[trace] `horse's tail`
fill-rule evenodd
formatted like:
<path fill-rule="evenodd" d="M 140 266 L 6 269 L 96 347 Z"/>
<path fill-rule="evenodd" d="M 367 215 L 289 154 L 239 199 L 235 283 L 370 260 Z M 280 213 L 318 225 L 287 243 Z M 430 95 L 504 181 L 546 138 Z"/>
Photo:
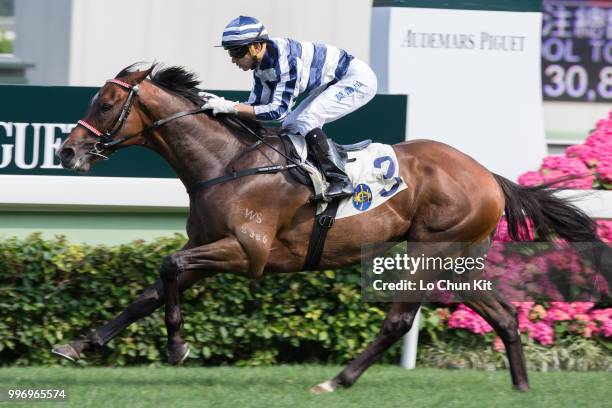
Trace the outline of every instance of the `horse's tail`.
<path fill-rule="evenodd" d="M 552 240 L 554 236 L 558 236 L 571 243 L 580 242 L 601 242 L 597 234 L 597 225 L 585 212 L 575 206 L 568 200 L 555 195 L 556 190 L 548 188 L 555 183 L 532 187 L 521 186 L 497 174 L 493 174 L 503 191 L 505 198 L 505 213 L 508 226 L 508 232 L 513 241 L 530 240 L 529 225 L 530 221 L 538 239 L 543 241 Z"/>
<path fill-rule="evenodd" d="M 556 190 L 548 188 L 561 181 L 557 180 L 541 186 L 533 187 L 523 187 L 494 173 L 494 176 L 501 187 L 505 197 L 505 213 L 508 226 L 508 233 L 513 240 L 530 240 L 529 222 L 538 241 L 549 241 L 558 236 L 566 240 L 582 258 L 588 260 L 607 282 L 609 288 L 612 289 L 612 249 L 597 236 L 597 224 L 583 211 L 575 206 L 568 200 L 555 195 Z M 610 294 L 606 294 L 606 300 L 610 301 Z M 574 178 L 569 177 L 563 180 Z"/>

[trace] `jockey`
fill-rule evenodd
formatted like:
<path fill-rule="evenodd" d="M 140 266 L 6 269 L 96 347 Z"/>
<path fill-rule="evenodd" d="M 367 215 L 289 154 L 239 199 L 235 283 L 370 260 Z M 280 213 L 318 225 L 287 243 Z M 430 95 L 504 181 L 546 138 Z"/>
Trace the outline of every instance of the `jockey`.
<path fill-rule="evenodd" d="M 322 130 L 322 126 L 356 110 L 371 100 L 377 91 L 377 78 L 368 65 L 349 54 L 344 50 L 321 43 L 300 42 L 287 38 L 270 38 L 263 24 L 254 17 L 239 16 L 231 21 L 224 29 L 221 46 L 228 51 L 233 63 L 244 71 L 253 70 L 254 84 L 248 101 L 242 103 L 230 101 L 220 98 L 209 99 L 203 107 L 213 110 L 213 114 L 221 113 L 234 114 L 260 121 L 281 121 L 284 128 L 291 133 L 303 135 L 314 153 L 325 176 L 330 185 L 325 194 L 331 198 L 347 196 L 353 194 L 353 187 L 346 173 L 335 144 L 328 139 Z M 308 95 L 296 109 L 292 110 L 299 95 Z"/>

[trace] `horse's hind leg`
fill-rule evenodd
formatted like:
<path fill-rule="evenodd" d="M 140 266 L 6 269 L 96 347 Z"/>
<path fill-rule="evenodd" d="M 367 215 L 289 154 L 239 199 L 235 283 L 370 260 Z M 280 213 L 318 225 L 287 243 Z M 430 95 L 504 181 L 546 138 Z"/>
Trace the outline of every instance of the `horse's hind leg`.
<path fill-rule="evenodd" d="M 410 330 L 424 294 L 417 292 L 410 300 L 415 300 L 411 302 L 396 301 L 392 304 L 381 329 L 374 341 L 370 344 L 333 379 L 312 387 L 311 391 L 316 393 L 331 392 L 339 388 L 346 388 L 352 386 L 365 371 L 387 350 L 405 334 Z M 429 281 L 439 274 L 436 270 L 427 271 L 421 267 L 411 271 L 409 269 L 403 272 L 410 274 L 410 280 L 416 282 L 420 280 Z M 407 256 L 412 257 L 430 255 L 432 251 L 440 250 L 439 246 L 419 245 L 413 243 L 408 247 Z"/>
<path fill-rule="evenodd" d="M 491 325 L 502 340 L 505 346 L 508 359 L 514 388 L 520 391 L 525 391 L 529 390 L 529 385 L 525 359 L 516 317 L 516 313 L 513 309 L 511 313 L 508 309 L 509 303 L 499 297 L 499 295 L 491 292 L 485 292 L 476 299 L 467 301 L 468 306 L 479 314 Z"/>
<path fill-rule="evenodd" d="M 368 368 L 381 357 L 383 353 L 387 350 L 406 333 L 410 330 L 415 317 L 421 303 L 396 302 L 392 306 L 387 316 L 379 333 L 373 342 L 356 358 L 352 361 L 334 378 L 310 388 L 312 392 L 316 393 L 331 392 L 339 388 L 352 386 L 363 373 Z"/>

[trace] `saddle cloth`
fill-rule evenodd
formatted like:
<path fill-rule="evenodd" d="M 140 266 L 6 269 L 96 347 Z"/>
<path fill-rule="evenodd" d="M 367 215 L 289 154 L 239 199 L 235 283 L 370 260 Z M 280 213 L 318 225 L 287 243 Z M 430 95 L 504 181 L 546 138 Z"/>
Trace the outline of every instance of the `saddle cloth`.
<path fill-rule="evenodd" d="M 389 145 L 365 141 L 354 145 L 344 146 L 339 144 L 338 148 L 342 155 L 346 155 L 345 170 L 354 187 L 355 191 L 351 197 L 343 198 L 339 204 L 336 219 L 344 218 L 364 213 L 377 207 L 407 187 L 406 183 L 399 176 L 399 165 L 393 148 Z M 324 178 L 316 167 L 308 161 L 306 144 L 303 136 L 295 135 L 286 135 L 287 139 L 291 141 L 295 154 L 300 162 L 303 170 L 309 175 L 316 194 L 320 194 L 325 187 Z M 327 203 L 323 201 L 318 201 L 317 215 L 326 209 Z"/>

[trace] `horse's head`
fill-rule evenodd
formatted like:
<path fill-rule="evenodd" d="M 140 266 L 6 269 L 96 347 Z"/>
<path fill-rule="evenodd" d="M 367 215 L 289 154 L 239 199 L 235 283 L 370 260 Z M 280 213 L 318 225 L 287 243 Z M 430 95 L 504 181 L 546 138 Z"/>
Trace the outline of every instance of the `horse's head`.
<path fill-rule="evenodd" d="M 144 129 L 144 125 L 139 115 L 130 114 L 138 96 L 139 84 L 152 72 L 153 66 L 146 70 L 130 72 L 129 67 L 121 71 L 116 78 L 107 81 L 105 85 L 95 94 L 90 103 L 84 119 L 80 120 L 57 152 L 63 168 L 87 172 L 93 163 L 108 156 L 120 147 L 144 143 L 144 137 L 140 132 Z"/>

